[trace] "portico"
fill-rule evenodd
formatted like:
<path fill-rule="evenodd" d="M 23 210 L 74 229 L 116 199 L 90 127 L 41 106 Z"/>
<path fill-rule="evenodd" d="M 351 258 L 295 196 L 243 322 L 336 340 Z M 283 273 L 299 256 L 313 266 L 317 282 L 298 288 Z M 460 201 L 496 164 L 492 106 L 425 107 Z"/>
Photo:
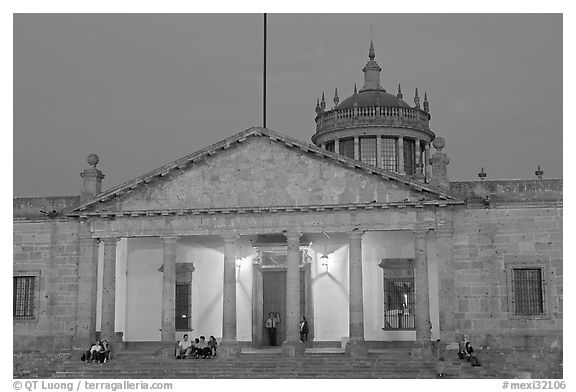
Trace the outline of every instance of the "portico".
<path fill-rule="evenodd" d="M 317 155 L 330 153 L 310 146 L 311 151 L 294 153 L 272 131 L 257 129 L 236 135 L 236 146 L 229 140 L 224 151 L 204 157 L 199 166 L 181 162 L 173 169 L 161 168 L 156 175 L 126 184 L 77 209 L 76 213 L 85 227 L 86 239 L 81 242 L 83 263 L 101 266 L 101 337 L 128 341 L 160 341 L 169 349 L 184 331 L 195 335 L 216 336 L 220 341 L 220 355 L 235 356 L 241 345 L 263 345 L 264 300 L 263 287 L 265 272 L 277 271 L 285 274 L 285 292 L 274 291 L 273 296 L 282 298 L 277 306 L 282 307 L 282 351 L 289 356 L 302 355 L 304 347 L 299 338 L 299 318 L 305 315 L 311 328 L 309 345 L 345 342 L 348 355 L 363 356 L 367 352 L 366 341 L 411 340 L 421 345 L 431 339 L 430 297 L 439 296 L 428 289 L 428 232 L 446 224 L 448 215 L 441 212 L 452 202 L 449 197 L 419 184 L 393 177 L 387 172 L 340 160 L 318 160 Z M 414 259 L 415 328 L 401 331 L 387 330 L 384 319 L 384 285 L 381 270 L 387 259 Z M 222 177 L 230 164 L 250 157 L 252 148 L 256 148 L 271 172 L 262 179 L 254 171 L 263 163 L 257 161 L 247 167 L 247 176 L 240 174 L 221 185 L 237 191 L 232 194 L 207 184 L 206 192 L 224 195 L 222 199 L 190 199 L 183 205 L 171 199 L 174 187 L 184 189 L 191 184 L 198 184 L 193 174 L 209 163 L 213 176 Z M 188 299 L 192 312 L 177 317 L 189 317 L 188 330 L 176 329 L 176 285 L 178 269 L 186 265 L 194 271 Z M 284 173 L 273 161 L 295 159 L 310 166 L 308 185 L 291 185 L 290 173 Z M 96 330 L 95 304 L 83 309 L 91 324 L 86 336 L 93 336 Z M 253 197 L 268 198 L 260 207 L 249 207 Z M 93 246 L 99 241 L 103 249 L 99 260 Z M 86 290 L 91 302 L 97 301 L 96 290 Z M 122 302 L 126 314 L 118 314 L 115 305 Z M 117 278 L 125 281 L 122 292 L 117 291 Z M 116 251 L 119 240 L 125 247 L 120 257 Z M 125 276 L 115 276 L 121 265 L 125 265 Z M 296 202 L 278 201 L 288 195 Z M 284 193 L 277 193 L 277 186 L 284 186 Z M 200 200 L 209 205 L 193 205 Z M 325 166 L 318 171 L 314 170 L 317 165 Z M 273 245 L 265 241 L 274 237 Z M 232 200 L 241 205 L 232 207 Z"/>

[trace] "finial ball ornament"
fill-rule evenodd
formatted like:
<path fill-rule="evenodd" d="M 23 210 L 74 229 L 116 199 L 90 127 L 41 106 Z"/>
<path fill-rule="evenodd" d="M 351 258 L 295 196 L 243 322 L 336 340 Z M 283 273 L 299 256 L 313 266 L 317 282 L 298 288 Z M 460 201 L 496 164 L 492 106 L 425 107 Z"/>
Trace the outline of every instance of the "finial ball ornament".
<path fill-rule="evenodd" d="M 445 140 L 441 137 L 436 137 L 433 142 L 433 146 L 436 150 L 441 151 L 445 146 Z"/>
<path fill-rule="evenodd" d="M 90 166 L 94 166 L 94 167 L 99 163 L 99 159 L 98 155 L 94 154 L 89 154 L 87 158 L 87 162 Z"/>

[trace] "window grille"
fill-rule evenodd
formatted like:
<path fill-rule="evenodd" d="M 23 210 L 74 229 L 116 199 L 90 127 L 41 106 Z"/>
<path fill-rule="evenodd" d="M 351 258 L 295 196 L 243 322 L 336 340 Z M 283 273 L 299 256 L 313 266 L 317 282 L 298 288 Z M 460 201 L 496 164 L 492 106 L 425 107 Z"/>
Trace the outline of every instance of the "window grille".
<path fill-rule="evenodd" d="M 408 278 L 384 278 L 384 329 L 411 329 L 415 328 L 415 307 L 414 284 L 414 278 L 406 277 Z"/>
<path fill-rule="evenodd" d="M 176 290 L 175 301 L 176 305 L 175 318 L 175 324 L 176 330 L 190 330 L 191 324 L 191 283 L 183 283 L 181 284 L 176 284 Z"/>
<path fill-rule="evenodd" d="M 514 294 L 514 313 L 518 315 L 539 315 L 544 314 L 544 303 L 543 299 L 544 295 L 544 286 L 542 280 L 542 270 L 539 268 L 534 268 L 530 269 L 526 268 L 514 268 L 513 273 L 512 282 Z"/>
<path fill-rule="evenodd" d="M 382 168 L 390 171 L 397 172 L 397 155 L 396 148 L 397 140 L 394 138 L 382 138 L 381 149 L 382 153 L 381 160 L 381 164 Z"/>
<path fill-rule="evenodd" d="M 34 319 L 35 285 L 35 276 L 18 276 L 13 278 L 13 317 L 20 320 L 29 319 Z"/>
<path fill-rule="evenodd" d="M 339 153 L 342 155 L 346 156 L 346 157 L 354 159 L 354 139 L 343 139 L 339 141 Z"/>
<path fill-rule="evenodd" d="M 372 166 L 376 166 L 376 137 L 360 137 L 360 157 L 362 162 Z"/>
<path fill-rule="evenodd" d="M 333 141 L 329 142 L 327 142 L 325 146 L 325 149 L 328 151 L 334 152 L 335 150 L 335 142 Z"/>
<path fill-rule="evenodd" d="M 406 174 L 411 175 L 415 174 L 415 141 L 410 139 L 403 139 L 404 161 L 404 169 Z"/>

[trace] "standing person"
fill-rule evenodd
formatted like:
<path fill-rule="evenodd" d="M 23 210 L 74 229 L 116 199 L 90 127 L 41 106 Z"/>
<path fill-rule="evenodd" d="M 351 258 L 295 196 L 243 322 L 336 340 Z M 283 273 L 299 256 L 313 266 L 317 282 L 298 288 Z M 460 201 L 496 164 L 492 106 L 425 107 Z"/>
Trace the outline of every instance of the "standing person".
<path fill-rule="evenodd" d="M 177 347 L 176 350 L 176 358 L 179 359 L 183 358 L 187 358 L 191 351 L 192 342 L 188 340 L 188 334 L 184 334 L 183 339 L 179 342 Z"/>
<path fill-rule="evenodd" d="M 307 341 L 308 335 L 308 324 L 304 316 L 301 317 L 300 326 L 300 340 L 303 344 L 304 343 Z"/>
<path fill-rule="evenodd" d="M 218 344 L 214 336 L 210 335 L 212 336 L 209 337 L 208 346 L 211 350 L 213 358 L 215 355 L 216 357 L 216 349 L 218 345 Z"/>
<path fill-rule="evenodd" d="M 274 337 L 275 345 L 277 345 L 277 336 L 278 326 L 280 323 L 281 322 L 279 313 L 275 313 L 274 318 L 273 316 L 273 321 Z"/>
<path fill-rule="evenodd" d="M 274 323 L 274 321 L 273 321 L 275 317 L 273 312 L 270 312 L 268 317 L 265 322 L 265 327 L 268 334 L 269 342 L 270 346 L 275 346 L 276 344 L 276 333 Z"/>

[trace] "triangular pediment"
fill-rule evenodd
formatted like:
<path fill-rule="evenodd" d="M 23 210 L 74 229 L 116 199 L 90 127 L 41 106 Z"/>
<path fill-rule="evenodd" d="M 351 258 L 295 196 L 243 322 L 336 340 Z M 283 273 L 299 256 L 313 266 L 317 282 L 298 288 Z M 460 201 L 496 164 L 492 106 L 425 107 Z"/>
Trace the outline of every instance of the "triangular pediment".
<path fill-rule="evenodd" d="M 435 203 L 448 204 L 459 201 L 448 195 L 422 184 L 409 181 L 393 173 L 378 169 L 262 128 L 251 128 L 221 142 L 98 195 L 94 200 L 77 208 L 71 215 L 108 212 L 112 214 L 149 211 L 227 210 L 267 208 L 299 208 L 309 206 L 334 206 L 406 203 Z"/>

